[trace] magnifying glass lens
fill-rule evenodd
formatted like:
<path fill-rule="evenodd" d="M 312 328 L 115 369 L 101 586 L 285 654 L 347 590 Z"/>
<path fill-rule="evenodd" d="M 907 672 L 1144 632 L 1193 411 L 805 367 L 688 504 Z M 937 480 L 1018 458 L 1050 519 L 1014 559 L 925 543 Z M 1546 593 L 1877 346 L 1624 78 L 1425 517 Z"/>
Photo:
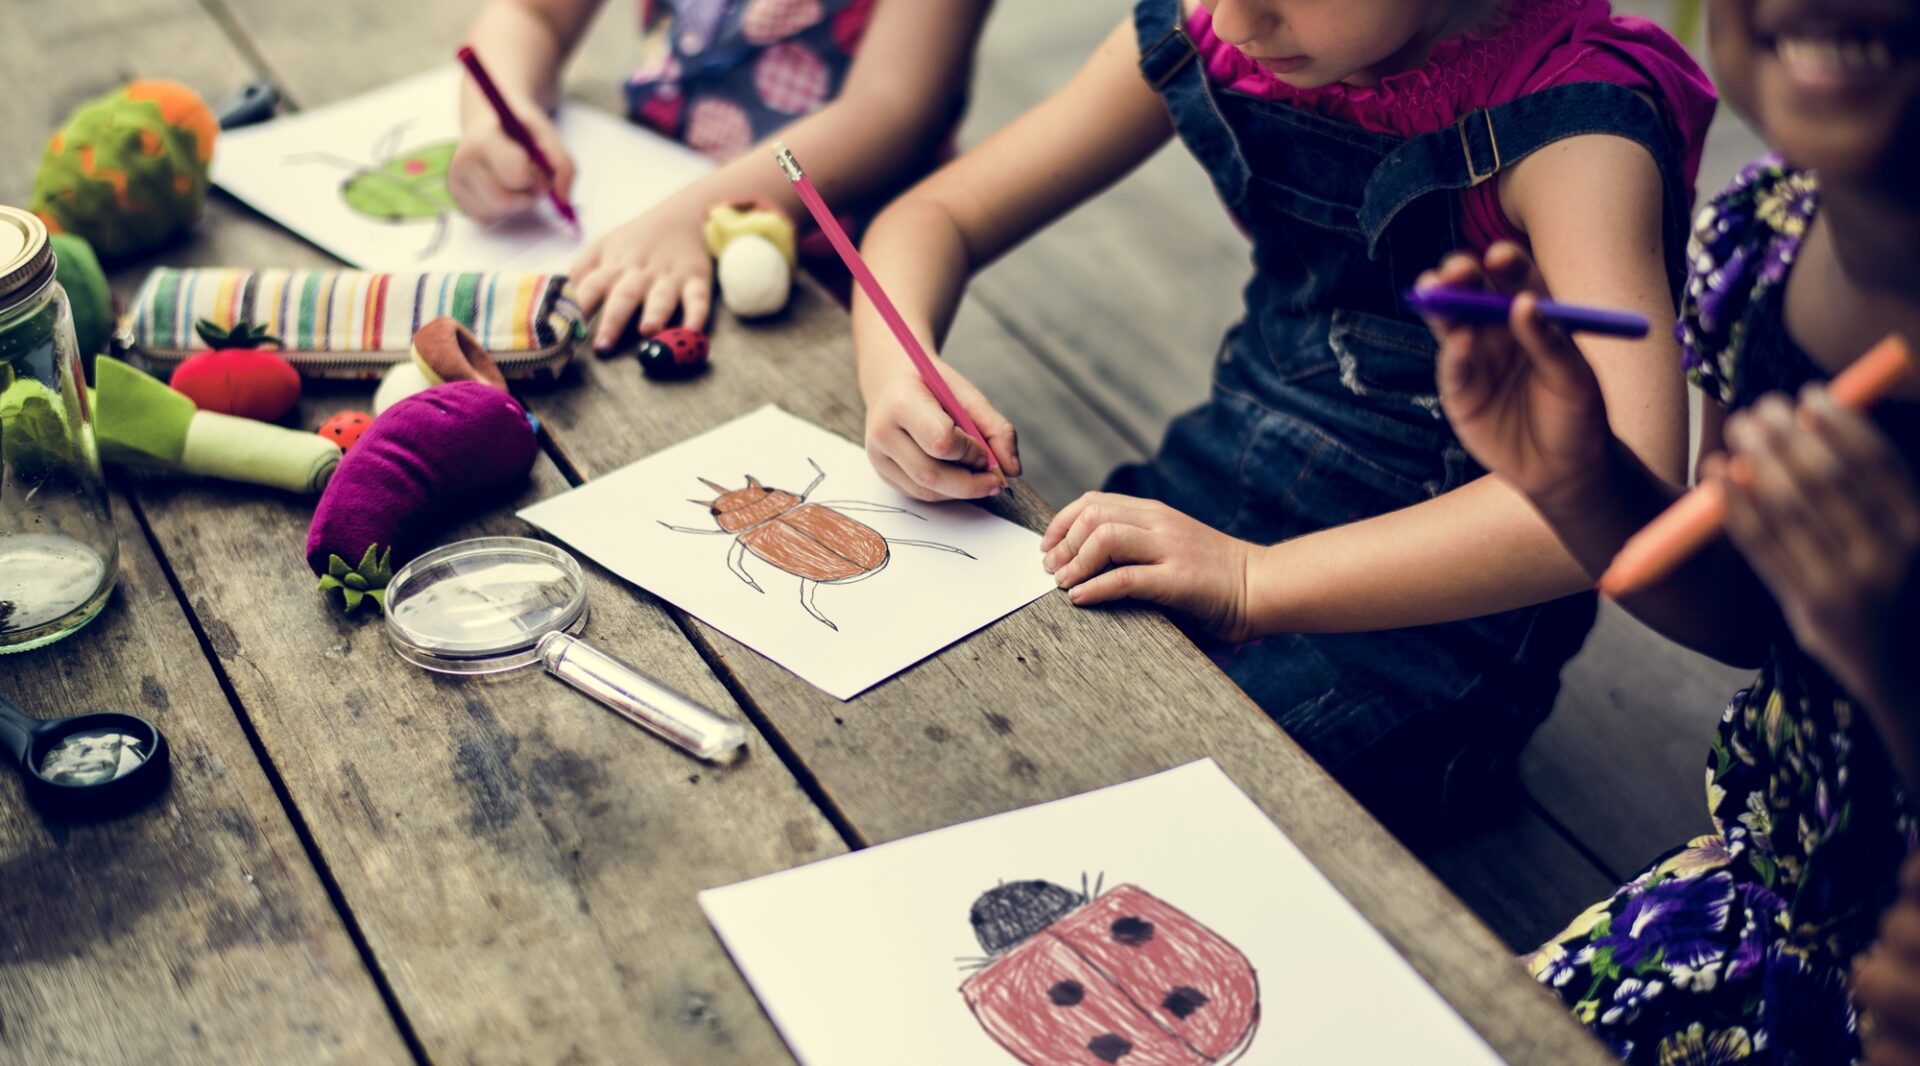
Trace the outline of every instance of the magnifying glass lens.
<path fill-rule="evenodd" d="M 40 774 L 50 783 L 75 786 L 91 786 L 113 781 L 129 773 L 143 763 L 150 753 L 146 748 L 146 738 L 111 727 L 76 732 L 63 738 L 46 752 L 39 765 Z"/>

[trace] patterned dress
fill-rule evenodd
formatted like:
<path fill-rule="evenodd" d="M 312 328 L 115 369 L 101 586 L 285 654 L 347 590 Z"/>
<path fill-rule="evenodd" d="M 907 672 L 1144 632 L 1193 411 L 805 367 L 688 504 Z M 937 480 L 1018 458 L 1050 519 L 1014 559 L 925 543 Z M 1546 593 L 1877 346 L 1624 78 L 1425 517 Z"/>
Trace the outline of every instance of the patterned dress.
<path fill-rule="evenodd" d="M 1705 1066 L 1753 1061 L 1822 1066 L 1860 1059 L 1859 1023 L 1846 984 L 1853 958 L 1871 943 L 1881 912 L 1894 896 L 1899 865 L 1918 840 L 1902 787 L 1872 724 L 1824 670 L 1797 649 L 1783 629 L 1759 678 L 1732 698 L 1708 755 L 1706 797 L 1716 831 L 1668 854 L 1525 960 L 1532 974 L 1563 997 L 1578 1017 L 1629 1063 Z M 1690 379 L 1730 409 L 1745 407 L 1765 393 L 1795 389 L 1824 375 L 1788 337 L 1783 321 L 1784 284 L 1818 203 L 1817 181 L 1770 158 L 1752 165 L 1697 219 L 1689 250 L 1691 273 L 1680 329 Z"/>
<path fill-rule="evenodd" d="M 875 0 L 653 0 L 641 0 L 642 28 L 658 29 L 664 36 L 650 61 L 630 78 L 626 90 L 631 118 L 718 160 L 729 159 L 798 117 L 810 113 L 838 94 L 868 21 Z"/>

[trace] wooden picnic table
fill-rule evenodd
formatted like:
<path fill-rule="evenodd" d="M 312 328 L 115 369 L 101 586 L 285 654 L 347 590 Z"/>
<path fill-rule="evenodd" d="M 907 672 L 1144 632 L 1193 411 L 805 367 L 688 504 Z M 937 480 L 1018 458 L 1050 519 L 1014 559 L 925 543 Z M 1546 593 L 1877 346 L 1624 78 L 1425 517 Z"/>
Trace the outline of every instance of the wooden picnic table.
<path fill-rule="evenodd" d="M 118 589 L 100 620 L 53 647 L 0 660 L 6 693 L 42 716 L 118 707 L 151 717 L 174 745 L 174 780 L 160 800 L 125 818 L 80 826 L 49 821 L 28 807 L 13 774 L 0 779 L 0 1060 L 44 1062 L 389 1061 L 783 1063 L 790 1056 L 696 907 L 695 892 L 959 822 L 1097 788 L 1212 755 L 1495 1049 L 1515 1063 L 1612 1061 L 1479 922 L 1159 614 L 1141 609 L 1082 611 L 1051 595 L 845 704 L 828 697 L 714 629 L 591 566 L 592 638 L 750 726 L 750 755 L 731 769 L 701 765 L 538 675 L 461 681 L 414 670 L 393 656 L 377 621 L 344 618 L 322 601 L 301 556 L 312 500 L 207 481 L 117 475 L 113 503 L 123 551 Z M 0 85 L 0 202 L 23 204 L 43 140 L 73 106 L 133 75 L 178 78 L 212 98 L 266 76 L 298 107 L 327 103 L 445 59 L 471 9 L 457 2 L 134 0 L 41 6 L 11 3 Z M 522 497 L 445 535 L 530 534 L 512 511 L 770 402 L 856 439 L 862 424 L 843 309 L 804 283 L 789 314 L 767 326 L 717 321 L 711 373 L 670 387 L 643 380 L 632 360 L 581 358 L 560 386 L 526 394 L 549 445 Z M 328 257 L 218 195 L 191 240 L 114 275 L 123 299 L 151 265 L 322 266 Z M 617 101 L 621 25 L 593 37 L 574 74 L 575 93 L 608 106 Z M 316 388 L 301 402 L 301 425 L 367 402 L 370 388 Z M 1019 361 L 1018 340 L 976 322 L 968 347 Z M 1000 512 L 1039 529 L 1049 508 L 1025 487 Z"/>

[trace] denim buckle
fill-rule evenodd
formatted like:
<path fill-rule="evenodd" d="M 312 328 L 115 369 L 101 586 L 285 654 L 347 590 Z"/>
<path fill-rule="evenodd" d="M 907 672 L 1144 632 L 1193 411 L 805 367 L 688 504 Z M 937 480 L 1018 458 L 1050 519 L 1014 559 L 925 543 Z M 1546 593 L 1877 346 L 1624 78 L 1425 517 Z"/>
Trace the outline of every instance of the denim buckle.
<path fill-rule="evenodd" d="M 1154 61 L 1162 48 L 1176 38 L 1185 46 L 1185 54 L 1164 71 L 1150 78 L 1150 83 L 1156 91 L 1163 89 L 1168 82 L 1199 54 L 1197 48 L 1180 26 L 1174 26 L 1164 33 L 1142 53 L 1141 64 L 1144 69 Z"/>
<path fill-rule="evenodd" d="M 1456 123 L 1471 186 L 1478 186 L 1496 175 L 1503 165 L 1491 114 L 1487 109 L 1479 109 L 1464 116 Z M 1475 113 L 1481 115 L 1485 123 L 1487 135 L 1493 154 L 1493 165 L 1483 173 L 1477 170 L 1467 128 L 1467 124 Z"/>

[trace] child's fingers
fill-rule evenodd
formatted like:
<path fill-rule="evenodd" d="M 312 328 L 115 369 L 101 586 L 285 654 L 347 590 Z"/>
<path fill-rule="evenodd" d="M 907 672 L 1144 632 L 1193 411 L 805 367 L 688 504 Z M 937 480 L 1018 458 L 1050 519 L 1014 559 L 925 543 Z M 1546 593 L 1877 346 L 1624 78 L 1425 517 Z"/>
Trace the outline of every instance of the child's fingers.
<path fill-rule="evenodd" d="M 555 128 L 546 122 L 528 124 L 535 141 L 553 170 L 553 176 L 550 183 L 542 176 L 542 185 L 549 184 L 563 198 L 570 198 L 573 184 L 576 176 L 576 165 Z"/>
<path fill-rule="evenodd" d="M 638 332 L 643 337 L 651 337 L 666 327 L 678 304 L 678 287 L 672 278 L 662 275 L 654 278 L 645 298 L 642 312 L 639 318 Z"/>
<path fill-rule="evenodd" d="M 1086 607 L 1126 599 L 1137 599 L 1158 603 L 1164 594 L 1163 565 L 1125 565 L 1100 573 L 1068 590 L 1069 599 L 1076 606 Z"/>
<path fill-rule="evenodd" d="M 973 384 L 956 374 L 950 372 L 945 375 L 949 386 L 992 450 L 1002 469 L 1009 476 L 1018 476 L 1020 469 L 1016 432 L 1013 426 L 987 399 Z M 969 451 L 976 454 L 980 451 L 976 446 Z M 980 462 L 984 465 L 986 457 L 980 454 Z"/>
<path fill-rule="evenodd" d="M 931 392 L 920 386 L 912 402 L 899 413 L 898 423 L 923 454 L 935 460 L 976 468 L 985 468 L 987 457 L 983 449 L 955 423 Z"/>
<path fill-rule="evenodd" d="M 952 463 L 940 461 L 926 454 L 917 441 L 896 424 L 880 434 L 880 444 L 915 485 L 934 494 L 930 499 L 975 499 L 991 495 L 1001 490 L 999 481 L 991 475 Z"/>
<path fill-rule="evenodd" d="M 605 305 L 602 309 L 594 343 L 596 349 L 604 351 L 616 346 L 638 310 L 645 291 L 646 279 L 636 272 L 629 271 L 621 274 L 608 292 Z"/>
<path fill-rule="evenodd" d="M 1907 1018 L 1920 1017 L 1920 972 L 1883 952 L 1874 954 L 1855 971 L 1853 985 L 1854 998 L 1881 1018 Z"/>
<path fill-rule="evenodd" d="M 1530 290 L 1515 297 L 1510 319 L 1511 329 L 1542 383 L 1559 395 L 1566 396 L 1584 395 L 1598 389 L 1592 370 L 1579 350 L 1564 331 L 1544 319 L 1539 310 L 1539 298 Z"/>
<path fill-rule="evenodd" d="M 1486 272 L 1494 287 L 1505 293 L 1517 293 L 1522 291 L 1545 292 L 1544 280 L 1539 273 L 1533 260 L 1521 246 L 1511 241 L 1496 241 L 1488 250 L 1484 260 Z"/>
<path fill-rule="evenodd" d="M 1053 547 L 1061 542 L 1072 525 L 1085 510 L 1094 504 L 1100 494 L 1091 492 L 1083 494 L 1056 513 L 1044 532 L 1040 547 L 1043 552 L 1051 551 Z"/>
<path fill-rule="evenodd" d="M 1909 900 L 1889 908 L 1881 920 L 1878 943 L 1882 949 L 1889 951 L 1896 957 L 1911 964 L 1920 965 L 1920 907 Z"/>
<path fill-rule="evenodd" d="M 867 449 L 870 461 L 877 473 L 895 489 L 912 498 L 924 502 L 942 502 L 943 498 L 918 485 L 876 441 L 869 441 Z"/>
<path fill-rule="evenodd" d="M 1072 559 L 1053 572 L 1058 587 L 1071 588 L 1116 565 L 1157 561 L 1153 533 L 1140 527 L 1110 522 L 1093 529 Z"/>
<path fill-rule="evenodd" d="M 696 330 L 705 330 L 711 306 L 711 283 L 708 278 L 696 276 L 688 280 L 683 287 L 681 297 L 681 321 L 683 326 Z"/>
<path fill-rule="evenodd" d="M 1811 385 L 1804 394 L 1800 415 L 1804 424 L 1822 436 L 1836 452 L 1847 475 L 1845 482 L 1858 502 L 1882 529 L 1904 544 L 1920 543 L 1920 499 L 1910 467 L 1866 416 L 1839 407 L 1824 388 Z"/>
<path fill-rule="evenodd" d="M 1115 525 L 1145 527 L 1141 517 L 1131 509 L 1115 502 L 1119 497 L 1104 496 L 1087 504 L 1067 528 L 1059 543 L 1049 551 L 1043 560 L 1043 566 L 1050 572 L 1055 572 L 1080 555 L 1089 541 L 1100 529 Z"/>
<path fill-rule="evenodd" d="M 588 259 L 584 259 L 574 267 L 571 276 L 576 279 L 574 287 L 576 299 L 583 313 L 590 316 L 596 312 L 606 297 L 616 275 L 614 271 L 601 269 L 588 263 Z M 591 251 L 587 258 L 593 258 Z"/>
<path fill-rule="evenodd" d="M 1784 546 L 1805 560 L 1828 558 L 1846 549 L 1848 537 L 1828 512 L 1835 478 L 1844 475 L 1814 437 L 1795 428 L 1787 401 L 1778 395 L 1763 397 L 1750 411 L 1728 422 L 1728 440 L 1752 465 L 1751 497 L 1757 510 Z"/>

